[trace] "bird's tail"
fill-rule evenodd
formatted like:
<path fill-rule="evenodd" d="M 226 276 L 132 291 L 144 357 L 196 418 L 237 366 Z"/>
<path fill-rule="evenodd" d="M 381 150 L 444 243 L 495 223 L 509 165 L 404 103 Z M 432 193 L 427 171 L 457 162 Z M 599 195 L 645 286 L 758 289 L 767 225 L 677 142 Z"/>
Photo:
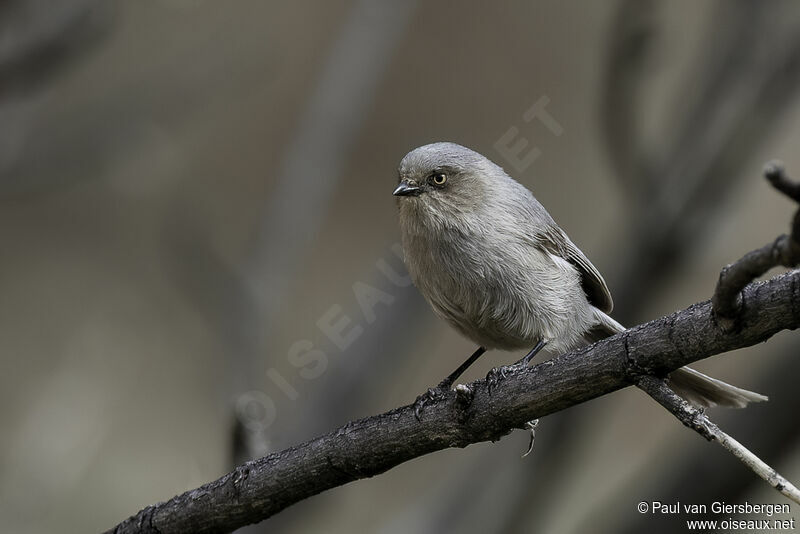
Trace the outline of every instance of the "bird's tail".
<path fill-rule="evenodd" d="M 723 406 L 737 408 L 744 408 L 751 402 L 758 402 L 767 401 L 768 397 L 761 394 L 740 388 L 706 375 L 688 367 L 684 367 L 670 373 L 669 385 L 679 395 L 691 403 L 704 407 Z"/>
<path fill-rule="evenodd" d="M 738 408 L 746 407 L 750 402 L 760 402 L 768 400 L 766 396 L 748 390 L 742 389 L 706 375 L 688 367 L 684 367 L 672 372 L 669 376 L 670 387 L 679 395 L 691 403 L 701 407 L 709 407 L 720 406 Z M 596 310 L 597 324 L 584 335 L 588 342 L 594 342 L 626 330 L 622 325 L 600 310 Z"/>

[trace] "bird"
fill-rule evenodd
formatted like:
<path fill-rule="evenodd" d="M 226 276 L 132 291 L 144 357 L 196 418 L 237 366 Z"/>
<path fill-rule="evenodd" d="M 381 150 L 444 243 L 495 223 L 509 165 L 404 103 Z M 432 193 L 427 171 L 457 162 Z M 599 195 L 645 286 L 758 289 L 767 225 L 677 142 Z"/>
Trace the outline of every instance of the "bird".
<path fill-rule="evenodd" d="M 530 190 L 512 178 L 498 165 L 476 151 L 452 142 L 435 142 L 411 150 L 400 160 L 395 190 L 404 261 L 413 282 L 435 313 L 478 347 L 472 355 L 452 373 L 416 401 L 417 418 L 425 403 L 452 386 L 461 374 L 489 349 L 512 351 L 531 349 L 515 366 L 526 366 L 541 349 L 559 354 L 625 331 L 624 327 L 610 316 L 613 306 L 611 292 L 599 271 L 570 239 Z M 685 366 L 669 374 L 669 386 L 688 402 L 700 407 L 722 406 L 741 408 L 752 402 L 766 401 L 768 397 L 726 383 Z"/>

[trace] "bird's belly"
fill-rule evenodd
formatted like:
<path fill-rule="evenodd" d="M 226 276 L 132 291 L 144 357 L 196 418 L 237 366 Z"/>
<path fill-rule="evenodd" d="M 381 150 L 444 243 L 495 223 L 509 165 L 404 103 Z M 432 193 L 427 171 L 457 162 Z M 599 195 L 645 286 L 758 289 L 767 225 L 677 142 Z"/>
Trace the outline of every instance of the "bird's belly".
<path fill-rule="evenodd" d="M 577 272 L 569 264 L 559 265 L 547 253 L 531 247 L 511 250 L 494 250 L 489 256 L 482 250 L 479 256 L 477 251 L 453 250 L 441 246 L 423 255 L 415 255 L 425 259 L 410 269 L 413 279 L 436 313 L 445 319 L 467 337 L 484 347 L 511 350 L 530 348 L 540 339 L 546 339 L 553 350 L 564 350 L 576 344 L 592 322 L 590 306 L 581 288 Z M 474 257 L 481 257 L 482 261 L 474 261 Z"/>

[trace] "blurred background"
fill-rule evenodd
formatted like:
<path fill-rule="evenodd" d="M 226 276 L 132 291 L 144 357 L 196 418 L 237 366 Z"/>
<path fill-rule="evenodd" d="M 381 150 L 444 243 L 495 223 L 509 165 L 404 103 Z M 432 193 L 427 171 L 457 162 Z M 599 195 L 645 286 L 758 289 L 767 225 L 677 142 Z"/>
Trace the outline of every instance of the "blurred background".
<path fill-rule="evenodd" d="M 800 5 L 790 1 L 431 2 L 347 0 L 286 2 L 183 0 L 107 1 L 0 0 L 0 511 L 5 531 L 19 534 L 103 531 L 142 508 L 216 478 L 243 460 L 287 447 L 359 418 L 408 403 L 455 368 L 475 348 L 435 316 L 408 281 L 399 256 L 394 188 L 397 162 L 411 148 L 437 140 L 457 141 L 485 154 L 530 188 L 607 278 L 620 322 L 638 324 L 710 297 L 720 267 L 785 232 L 794 207 L 760 177 L 764 161 L 781 157 L 792 175 L 800 174 Z M 705 442 L 639 391 L 630 388 L 542 419 L 533 455 L 521 460 L 529 436 L 517 431 L 497 443 L 443 451 L 307 500 L 244 532 L 376 532 L 619 533 L 684 531 L 680 517 L 639 515 L 638 501 L 788 503 L 718 446 Z M 797 424 L 800 336 L 784 332 L 765 344 L 697 363 L 697 369 L 770 396 L 770 402 L 739 411 L 712 410 L 712 418 L 796 484 L 800 479 L 800 428 Z M 463 379 L 482 378 L 489 369 L 522 356 L 491 351 Z"/>

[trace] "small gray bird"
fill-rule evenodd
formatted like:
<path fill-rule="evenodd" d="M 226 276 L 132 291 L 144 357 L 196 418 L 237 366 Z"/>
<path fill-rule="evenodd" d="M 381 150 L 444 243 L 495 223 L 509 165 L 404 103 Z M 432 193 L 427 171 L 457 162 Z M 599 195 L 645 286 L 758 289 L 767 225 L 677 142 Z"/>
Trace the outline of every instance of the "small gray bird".
<path fill-rule="evenodd" d="M 609 315 L 613 306 L 611 294 L 600 273 L 558 225 L 530 191 L 507 175 L 502 168 L 480 154 L 454 143 L 440 142 L 420 147 L 408 153 L 399 164 L 399 184 L 393 193 L 398 198 L 399 218 L 405 261 L 413 281 L 436 313 L 479 346 L 474 354 L 440 384 L 439 388 L 448 388 L 487 349 L 515 350 L 533 348 L 518 364 L 526 365 L 543 346 L 558 354 L 626 330 Z M 691 403 L 706 407 L 716 406 L 745 407 L 748 403 L 768 400 L 765 396 L 739 388 L 685 367 L 671 373 L 670 386 Z"/>

